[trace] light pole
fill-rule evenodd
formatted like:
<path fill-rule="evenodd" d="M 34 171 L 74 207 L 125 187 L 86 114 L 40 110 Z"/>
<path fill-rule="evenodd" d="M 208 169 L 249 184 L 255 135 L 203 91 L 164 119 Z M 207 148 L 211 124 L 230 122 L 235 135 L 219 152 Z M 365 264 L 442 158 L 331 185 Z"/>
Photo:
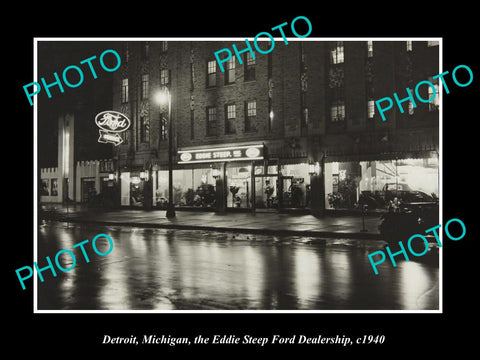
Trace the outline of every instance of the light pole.
<path fill-rule="evenodd" d="M 172 218 L 176 216 L 173 201 L 173 135 L 173 130 L 171 112 L 171 95 L 169 89 L 165 86 L 164 90 L 157 93 L 156 98 L 157 103 L 162 104 L 167 103 L 168 109 L 168 124 L 169 128 L 168 133 L 168 176 L 169 182 L 168 197 L 168 201 L 166 213 L 166 218 Z"/>

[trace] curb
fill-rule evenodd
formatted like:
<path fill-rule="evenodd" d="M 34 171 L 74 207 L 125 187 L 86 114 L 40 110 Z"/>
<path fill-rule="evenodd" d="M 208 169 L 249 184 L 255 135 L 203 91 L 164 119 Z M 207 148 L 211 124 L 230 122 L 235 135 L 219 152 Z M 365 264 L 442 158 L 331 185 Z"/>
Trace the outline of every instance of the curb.
<path fill-rule="evenodd" d="M 274 229 L 244 228 L 222 227 L 203 225 L 169 224 L 142 223 L 136 222 L 101 221 L 77 218 L 63 219 L 44 219 L 47 220 L 61 222 L 84 223 L 96 225 L 121 226 L 151 228 L 173 229 L 182 230 L 198 230 L 224 232 L 250 234 L 278 235 L 318 237 L 337 238 L 359 239 L 364 240 L 384 240 L 380 233 L 360 232 L 353 233 L 351 232 L 334 232 L 326 231 L 304 230 Z"/>

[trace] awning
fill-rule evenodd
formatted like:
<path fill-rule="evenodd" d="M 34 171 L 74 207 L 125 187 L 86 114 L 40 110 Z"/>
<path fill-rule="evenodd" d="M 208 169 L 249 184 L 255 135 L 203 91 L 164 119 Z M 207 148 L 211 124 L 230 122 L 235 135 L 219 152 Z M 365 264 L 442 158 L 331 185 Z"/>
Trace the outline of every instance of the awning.
<path fill-rule="evenodd" d="M 346 154 L 336 153 L 332 151 L 325 151 L 325 163 L 338 162 L 368 161 L 385 161 L 390 160 L 413 159 L 418 159 L 427 158 L 438 157 L 438 152 L 435 150 L 421 150 L 399 151 L 378 153 L 362 154 Z"/>

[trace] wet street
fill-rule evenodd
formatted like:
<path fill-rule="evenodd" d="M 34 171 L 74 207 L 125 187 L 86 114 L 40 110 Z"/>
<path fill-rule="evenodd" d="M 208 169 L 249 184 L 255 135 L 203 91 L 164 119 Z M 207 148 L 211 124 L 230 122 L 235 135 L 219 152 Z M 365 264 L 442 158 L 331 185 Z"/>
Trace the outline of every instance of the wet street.
<path fill-rule="evenodd" d="M 71 249 L 76 257 L 76 266 L 69 272 L 58 271 L 54 278 L 50 270 L 43 272 L 44 282 L 38 281 L 38 310 L 436 310 L 439 306 L 439 273 L 438 262 L 427 262 L 420 258 L 408 262 L 397 259 L 398 265 L 394 268 L 388 260 L 378 267 L 380 274 L 375 275 L 367 258 L 368 254 L 382 248 L 385 242 L 376 240 L 322 239 L 289 236 L 283 237 L 186 230 L 145 229 L 132 227 L 77 224 L 51 222 L 40 225 L 38 236 L 38 267 L 46 266 L 45 255 L 53 260 L 58 250 Z M 114 243 L 113 251 L 105 256 L 96 255 L 91 246 L 91 240 L 99 233 L 109 234 Z M 73 245 L 90 238 L 90 242 L 85 247 L 91 262 L 86 263 L 80 248 L 72 249 Z M 72 265 L 72 258 L 64 252 L 59 260 L 64 269 Z M 102 238 L 96 243 L 100 251 L 108 251 L 108 241 Z"/>

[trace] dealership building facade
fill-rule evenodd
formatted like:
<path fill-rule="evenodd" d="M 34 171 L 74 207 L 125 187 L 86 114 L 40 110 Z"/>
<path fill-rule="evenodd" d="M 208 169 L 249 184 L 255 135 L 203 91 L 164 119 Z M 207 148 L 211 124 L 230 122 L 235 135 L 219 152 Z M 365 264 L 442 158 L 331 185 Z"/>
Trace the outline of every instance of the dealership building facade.
<path fill-rule="evenodd" d="M 432 79 L 439 72 L 439 43 L 434 41 L 366 40 L 335 41 L 291 39 L 288 45 L 278 41 L 270 54 L 243 52 L 240 59 L 234 56 L 223 64 L 226 70 L 222 73 L 214 57 L 215 51 L 236 45 L 239 50 L 245 48 L 245 42 L 228 40 L 125 41 L 113 43 L 123 62 L 113 76 L 113 110 L 126 116 L 131 122 L 130 127 L 119 134 L 122 143 L 115 145 L 111 171 L 105 175 L 119 190 L 119 205 L 125 207 L 162 208 L 169 201 L 169 152 L 172 156 L 171 197 L 176 208 L 204 208 L 219 211 L 242 209 L 249 211 L 293 209 L 304 209 L 313 213 L 332 208 L 357 209 L 362 195 L 373 195 L 394 184 L 395 188 L 415 189 L 427 194 L 439 194 L 439 96 L 429 103 L 403 102 L 403 113 L 398 109 L 389 111 L 387 121 L 382 121 L 375 107 L 375 100 L 397 93 L 401 98 L 421 80 L 430 80 L 438 88 L 438 79 Z M 429 97 L 430 87 L 419 89 L 425 99 Z M 163 101 L 166 93 L 170 101 Z"/>

